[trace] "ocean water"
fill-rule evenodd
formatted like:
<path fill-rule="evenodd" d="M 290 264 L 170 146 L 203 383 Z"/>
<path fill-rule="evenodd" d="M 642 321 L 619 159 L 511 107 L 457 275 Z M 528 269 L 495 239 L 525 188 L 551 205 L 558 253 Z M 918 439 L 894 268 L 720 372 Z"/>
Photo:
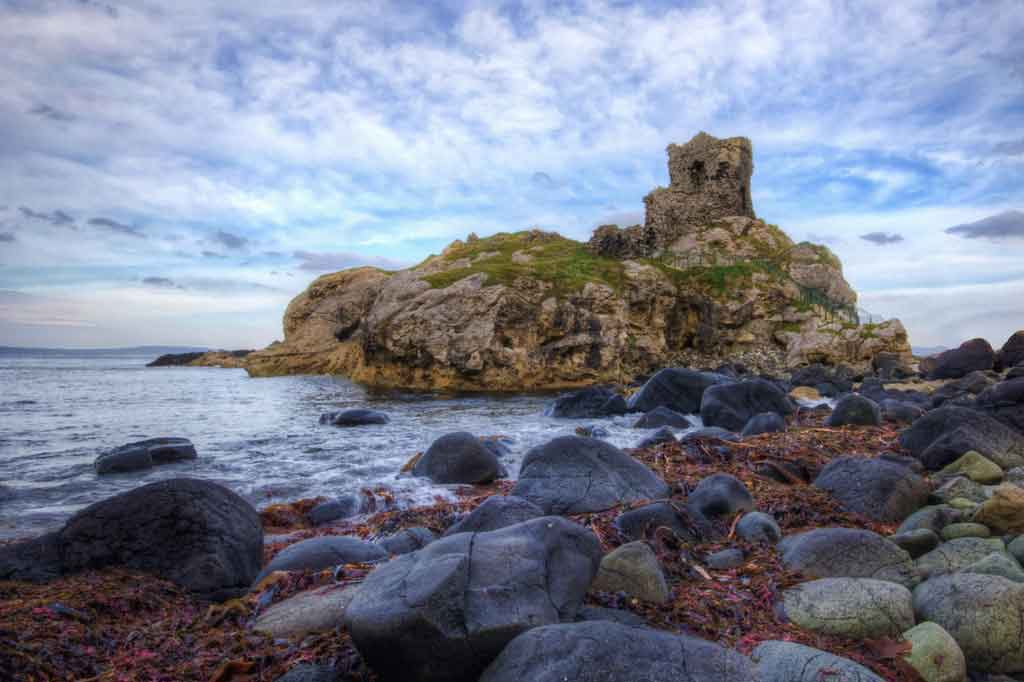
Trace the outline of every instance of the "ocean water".
<path fill-rule="evenodd" d="M 630 428 L 637 415 L 604 419 L 560 420 L 542 415 L 553 395 L 488 396 L 376 393 L 338 377 L 304 376 L 253 379 L 242 370 L 192 367 L 146 368 L 152 354 L 69 353 L 0 355 L 0 539 L 28 536 L 58 527 L 66 518 L 84 506 L 117 493 L 163 478 L 188 476 L 218 481 L 259 506 L 320 495 L 330 496 L 380 486 L 389 486 L 403 503 L 410 504 L 453 494 L 453 488 L 395 476 L 405 462 L 441 435 L 454 431 L 510 438 L 512 453 L 502 461 L 514 478 L 523 455 L 531 447 L 561 435 L 572 434 L 579 425 L 600 424 L 610 432 L 609 441 L 621 447 L 632 446 L 650 432 Z M 97 454 L 124 443 L 157 436 L 179 436 L 191 439 L 200 455 L 195 461 L 158 466 L 148 471 L 97 476 L 92 467 Z M 321 412 L 363 406 L 388 413 L 391 424 L 346 429 L 318 424 Z"/>

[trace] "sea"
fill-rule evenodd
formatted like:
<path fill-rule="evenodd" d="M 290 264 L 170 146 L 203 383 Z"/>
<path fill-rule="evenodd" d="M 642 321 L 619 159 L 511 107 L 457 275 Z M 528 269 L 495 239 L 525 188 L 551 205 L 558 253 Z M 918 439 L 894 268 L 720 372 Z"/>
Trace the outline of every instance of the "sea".
<path fill-rule="evenodd" d="M 557 436 L 573 434 L 577 427 L 599 425 L 608 431 L 606 440 L 620 447 L 631 447 L 651 432 L 631 428 L 638 415 L 578 420 L 554 419 L 543 414 L 555 395 L 462 395 L 373 391 L 335 375 L 250 378 L 244 370 L 194 367 L 145 367 L 158 354 L 153 349 L 115 351 L 57 350 L 42 351 L 0 348 L 0 540 L 32 536 L 57 528 L 79 508 L 152 481 L 185 476 L 217 481 L 260 507 L 317 496 L 331 497 L 366 489 L 389 488 L 399 504 L 413 505 L 454 496 L 456 487 L 434 485 L 423 479 L 396 476 L 404 464 L 443 434 L 464 430 L 480 436 L 503 436 L 512 452 L 502 462 L 514 479 L 526 451 Z M 143 472 L 97 475 L 92 464 L 100 453 L 129 442 L 160 436 L 186 437 L 195 443 L 197 460 L 158 466 Z M 390 424 L 342 428 L 317 423 L 323 412 L 354 407 L 374 408 L 390 416 Z"/>

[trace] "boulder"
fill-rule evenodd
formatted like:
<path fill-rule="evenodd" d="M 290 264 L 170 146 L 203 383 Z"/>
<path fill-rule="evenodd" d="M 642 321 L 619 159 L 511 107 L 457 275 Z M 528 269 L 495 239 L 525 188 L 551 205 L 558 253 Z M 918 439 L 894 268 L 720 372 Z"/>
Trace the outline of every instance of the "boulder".
<path fill-rule="evenodd" d="M 859 394 L 848 394 L 839 399 L 825 423 L 831 427 L 835 427 L 851 425 L 856 426 L 878 426 L 882 424 L 881 410 L 876 402 Z"/>
<path fill-rule="evenodd" d="M 890 540 L 909 554 L 911 558 L 916 558 L 921 556 L 932 550 L 940 544 L 941 540 L 938 534 L 929 528 L 918 528 L 916 529 L 897 533 L 889 537 Z"/>
<path fill-rule="evenodd" d="M 911 587 L 918 582 L 913 562 L 905 551 L 889 540 L 868 530 L 844 528 L 821 528 L 785 537 L 778 547 L 783 565 L 787 568 L 815 578 L 840 577 L 870 578 L 892 582 Z"/>
<path fill-rule="evenodd" d="M 976 338 L 963 343 L 958 348 L 945 351 L 934 358 L 934 363 L 928 375 L 928 379 L 954 379 L 962 377 L 974 371 L 993 369 L 995 362 L 995 353 L 990 344 L 984 339 Z"/>
<path fill-rule="evenodd" d="M 919 557 L 915 563 L 918 572 L 923 579 L 929 579 L 938 576 L 959 571 L 984 558 L 995 551 L 1005 551 L 1001 540 L 996 538 L 978 538 L 968 537 L 951 540 L 941 544 L 933 550 Z"/>
<path fill-rule="evenodd" d="M 384 679 L 457 682 L 475 678 L 519 634 L 536 626 L 573 620 L 601 562 L 600 544 L 591 531 L 561 517 L 544 517 L 492 531 L 477 533 L 462 533 L 445 537 L 412 554 L 399 556 L 370 573 L 357 589 L 345 615 L 345 623 L 361 656 Z"/>
<path fill-rule="evenodd" d="M 991 537 L 991 532 L 989 528 L 979 523 L 964 522 L 947 525 L 942 531 L 941 535 L 943 540 L 947 541 L 955 539 L 967 537 L 986 538 Z"/>
<path fill-rule="evenodd" d="M 924 528 L 928 529 L 938 535 L 946 525 L 959 521 L 963 517 L 961 512 L 947 505 L 932 505 L 918 510 L 905 519 L 897 529 L 897 533 L 904 533 Z"/>
<path fill-rule="evenodd" d="M 746 512 L 754 510 L 754 501 L 746 486 L 737 478 L 729 474 L 717 473 L 702 479 L 687 498 L 687 510 L 692 520 L 702 525 L 730 517 L 740 512 Z"/>
<path fill-rule="evenodd" d="M 118 566 L 145 571 L 174 582 L 204 598 L 223 599 L 243 594 L 257 575 L 262 558 L 263 534 L 259 516 L 250 504 L 231 491 L 215 483 L 192 479 L 171 479 L 145 485 L 93 504 L 74 515 L 61 530 L 30 541 L 0 547 L 0 580 L 44 581 L 65 574 L 82 570 Z"/>
<path fill-rule="evenodd" d="M 330 631 L 342 625 L 346 608 L 350 602 L 354 593 L 354 587 L 334 584 L 299 593 L 271 606 L 257 617 L 251 626 L 253 630 L 266 633 L 276 638 L 285 637 L 301 637 L 307 634 Z"/>
<path fill-rule="evenodd" d="M 876 354 L 872 359 L 872 370 L 882 379 L 888 381 L 905 379 L 914 375 L 914 372 L 907 360 L 905 354 L 884 351 Z"/>
<path fill-rule="evenodd" d="M 985 487 L 963 476 L 956 476 L 947 480 L 934 491 L 933 496 L 943 502 L 952 506 L 954 500 L 960 499 L 979 503 L 988 498 L 988 493 Z"/>
<path fill-rule="evenodd" d="M 468 432 L 457 432 L 444 435 L 434 441 L 424 454 L 417 460 L 412 469 L 412 475 L 428 478 L 435 483 L 448 484 L 480 484 L 492 482 L 501 475 L 502 469 L 495 454 L 481 442 L 479 438 Z"/>
<path fill-rule="evenodd" d="M 901 521 L 926 504 L 930 494 L 930 487 L 927 481 L 907 468 L 883 459 L 868 459 L 852 456 L 845 456 L 833 460 L 826 465 L 812 484 L 816 487 L 831 492 L 845 510 L 860 513 L 875 520 L 892 523 Z"/>
<path fill-rule="evenodd" d="M 879 404 L 883 420 L 892 423 L 901 423 L 910 424 L 920 417 L 924 415 L 926 411 L 914 403 L 887 398 L 882 400 Z"/>
<path fill-rule="evenodd" d="M 1024 434 L 1024 377 L 1001 381 L 978 395 L 976 403 L 977 408 L 1012 428 L 1019 434 Z"/>
<path fill-rule="evenodd" d="M 351 494 L 319 503 L 308 512 L 307 517 L 313 525 L 321 525 L 337 520 L 352 517 L 363 511 L 364 505 L 364 498 L 357 494 Z"/>
<path fill-rule="evenodd" d="M 930 470 L 938 470 L 954 461 L 969 451 L 976 451 L 1006 470 L 1024 464 L 1024 437 L 1004 424 L 989 416 L 968 408 L 949 406 L 930 411 L 901 433 L 900 444 Z"/>
<path fill-rule="evenodd" d="M 687 443 L 718 440 L 733 442 L 739 442 L 741 438 L 740 434 L 718 427 L 703 427 L 684 433 L 679 439 L 681 443 Z"/>
<path fill-rule="evenodd" d="M 95 460 L 94 467 L 97 474 L 118 473 L 151 468 L 156 465 L 197 459 L 197 454 L 194 446 L 187 438 L 163 437 L 129 443 L 102 454 Z"/>
<path fill-rule="evenodd" d="M 919 620 L 934 622 L 947 631 L 958 644 L 972 670 L 987 672 L 1024 672 L 1024 645 L 1021 624 L 1024 620 L 1024 586 L 999 576 L 970 573 L 957 573 L 930 579 L 918 586 L 913 595 L 914 610 Z"/>
<path fill-rule="evenodd" d="M 663 680 L 677 682 L 749 682 L 757 678 L 748 658 L 717 644 L 696 638 L 647 628 L 631 627 L 605 621 L 591 621 L 582 623 L 551 625 L 532 629 L 513 640 L 480 678 L 480 682 L 564 682 L 571 679 L 586 682 L 650 682 Z"/>
<path fill-rule="evenodd" d="M 707 388 L 718 384 L 733 382 L 729 377 L 709 372 L 701 372 L 680 368 L 666 368 L 657 372 L 628 400 L 628 408 L 634 411 L 648 412 L 663 406 L 683 414 L 694 414 L 700 411 L 703 394 Z"/>
<path fill-rule="evenodd" d="M 276 571 L 320 571 L 351 563 L 370 563 L 387 559 L 388 555 L 387 551 L 374 544 L 355 537 L 341 536 L 321 536 L 307 539 L 288 546 L 279 552 L 260 573 L 255 582 L 258 583 L 265 577 Z"/>
<path fill-rule="evenodd" d="M 751 653 L 751 657 L 755 664 L 759 682 L 883 682 L 885 681 L 866 668 L 854 662 L 823 651 L 793 642 L 783 641 L 766 641 L 759 644 Z"/>
<path fill-rule="evenodd" d="M 962 475 L 978 484 L 998 484 L 1003 478 L 1003 471 L 999 466 L 976 451 L 969 451 L 953 462 L 947 465 L 938 472 L 940 476 L 951 476 Z"/>
<path fill-rule="evenodd" d="M 779 433 L 786 431 L 786 423 L 784 419 L 780 414 L 773 412 L 765 412 L 752 416 L 743 427 L 740 436 L 744 438 L 765 433 Z"/>
<path fill-rule="evenodd" d="M 783 416 L 793 414 L 795 408 L 785 392 L 773 383 L 763 379 L 753 379 L 739 382 L 723 383 L 711 386 L 704 392 L 700 408 L 700 415 L 705 426 L 716 426 L 739 432 L 753 416 L 769 411 Z"/>
<path fill-rule="evenodd" d="M 659 528 L 667 528 L 679 538 L 689 540 L 694 538 L 691 530 L 671 502 L 656 502 L 621 513 L 615 520 L 615 526 L 621 535 L 630 540 L 642 540 L 650 536 Z"/>
<path fill-rule="evenodd" d="M 1019 330 L 1009 337 L 998 352 L 996 358 L 997 369 L 1002 369 L 1011 368 L 1024 362 L 1024 330 Z"/>
<path fill-rule="evenodd" d="M 360 408 L 355 408 L 324 413 L 319 417 L 319 423 L 329 425 L 341 427 L 352 427 L 368 425 L 380 425 L 390 423 L 390 418 L 385 414 L 375 410 Z"/>
<path fill-rule="evenodd" d="M 742 550 L 735 548 L 728 548 L 711 553 L 707 556 L 705 562 L 708 567 L 714 570 L 729 570 L 737 568 L 743 564 L 745 558 Z"/>
<path fill-rule="evenodd" d="M 975 522 L 983 524 L 999 534 L 1018 534 L 1024 532 L 1024 489 L 1011 484 L 1003 484 L 998 486 L 992 491 L 992 495 L 978 506 L 971 519 Z"/>
<path fill-rule="evenodd" d="M 743 515 L 736 527 L 736 535 L 742 540 L 752 543 L 775 545 L 782 539 L 782 531 L 772 514 L 756 511 L 752 511 Z"/>
<path fill-rule="evenodd" d="M 1024 563 L 1024 535 L 1021 535 L 1011 541 L 1007 546 L 1007 550 L 1011 556 L 1013 556 L 1019 563 Z"/>
<path fill-rule="evenodd" d="M 584 605 L 579 610 L 577 616 L 577 622 L 590 621 L 607 621 L 633 627 L 646 627 L 646 621 L 641 617 L 629 611 L 622 609 L 617 609 Z"/>
<path fill-rule="evenodd" d="M 600 440 L 570 436 L 563 436 L 533 448 L 526 453 L 522 463 L 518 481 L 510 493 L 528 500 L 545 510 L 545 513 L 568 514 L 602 511 L 621 504 L 643 500 L 668 497 L 669 487 L 643 464 L 611 445 Z"/>
<path fill-rule="evenodd" d="M 915 624 L 911 592 L 907 587 L 887 581 L 862 578 L 825 578 L 799 584 L 784 591 L 780 605 L 781 615 L 802 628 L 823 634 L 860 639 L 874 639 L 897 636 Z"/>
<path fill-rule="evenodd" d="M 1018 583 L 1024 583 L 1024 571 L 1018 561 L 1006 552 L 996 551 L 964 568 L 961 572 L 991 575 L 998 575 Z"/>
<path fill-rule="evenodd" d="M 447 536 L 465 532 L 485 532 L 495 530 L 543 516 L 544 512 L 541 508 L 529 501 L 520 497 L 512 496 L 491 496 L 466 516 L 450 527 L 443 535 Z"/>
<path fill-rule="evenodd" d="M 640 440 L 635 447 L 638 449 L 648 448 L 667 443 L 676 443 L 677 439 L 669 427 L 663 427 Z"/>
<path fill-rule="evenodd" d="M 286 674 L 276 679 L 275 682 L 338 682 L 339 674 L 335 668 L 329 665 L 317 664 L 297 664 L 288 670 Z"/>
<path fill-rule="evenodd" d="M 693 425 L 687 417 L 676 411 L 664 406 L 660 406 L 643 415 L 634 423 L 633 428 L 644 429 L 649 429 L 667 427 L 682 429 L 691 428 Z"/>
<path fill-rule="evenodd" d="M 823 396 L 816 388 L 808 386 L 795 386 L 788 394 L 791 399 L 799 403 L 810 403 L 817 404 L 823 402 Z"/>
<path fill-rule="evenodd" d="M 557 398 L 545 411 L 546 416 L 557 418 L 592 418 L 605 417 L 626 414 L 628 410 L 625 399 L 611 388 L 597 386 L 580 390 Z"/>
<path fill-rule="evenodd" d="M 669 597 L 669 589 L 657 557 L 645 541 L 636 541 L 620 546 L 602 558 L 596 578 L 591 585 L 591 589 L 615 593 L 622 592 L 628 596 L 660 604 L 665 603 Z"/>
<path fill-rule="evenodd" d="M 923 622 L 903 633 L 902 639 L 910 644 L 911 650 L 903 655 L 903 660 L 916 670 L 924 682 L 965 682 L 967 671 L 965 657 L 959 646 L 952 636 L 939 625 L 931 622 Z"/>
<path fill-rule="evenodd" d="M 377 545 L 391 555 L 407 554 L 421 549 L 437 539 L 434 533 L 425 527 L 412 527 L 397 532 L 376 542 Z"/>
<path fill-rule="evenodd" d="M 792 372 L 790 382 L 793 387 L 814 387 L 824 384 L 829 384 L 840 392 L 849 392 L 853 387 L 848 368 L 839 367 L 835 368 L 827 367 L 819 363 L 814 363 L 797 369 Z"/>

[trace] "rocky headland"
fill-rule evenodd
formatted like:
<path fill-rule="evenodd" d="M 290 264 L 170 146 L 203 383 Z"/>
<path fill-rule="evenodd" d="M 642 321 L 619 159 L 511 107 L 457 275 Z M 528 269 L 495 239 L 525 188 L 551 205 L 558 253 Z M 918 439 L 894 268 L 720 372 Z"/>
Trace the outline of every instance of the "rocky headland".
<path fill-rule="evenodd" d="M 647 194 L 645 224 L 624 228 L 600 226 L 587 244 L 537 230 L 459 240 L 412 268 L 394 273 L 364 266 L 320 277 L 289 304 L 284 316 L 284 340 L 247 357 L 244 364 L 254 376 L 332 372 L 372 386 L 420 389 L 509 391 L 570 388 L 604 382 L 624 384 L 669 365 L 712 366 L 735 360 L 764 371 L 820 362 L 866 369 L 879 354 L 888 354 L 892 363 L 908 369 L 912 361 L 906 332 L 898 320 L 861 325 L 856 309 L 857 296 L 844 278 L 840 261 L 826 246 L 793 241 L 781 229 L 755 217 L 751 199 L 752 147 L 747 138 L 718 139 L 701 132 L 686 144 L 668 146 L 670 184 Z"/>
<path fill-rule="evenodd" d="M 146 365 L 149 367 L 165 367 L 182 366 L 205 367 L 236 368 L 244 368 L 247 355 L 252 354 L 252 350 L 216 350 L 212 351 L 169 354 L 162 355 Z"/>

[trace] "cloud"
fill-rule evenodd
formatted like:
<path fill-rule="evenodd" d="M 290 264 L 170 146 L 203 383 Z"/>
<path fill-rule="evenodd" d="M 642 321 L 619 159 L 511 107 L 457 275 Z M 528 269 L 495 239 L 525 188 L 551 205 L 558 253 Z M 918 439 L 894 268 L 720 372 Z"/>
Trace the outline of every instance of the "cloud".
<path fill-rule="evenodd" d="M 322 252 L 296 251 L 292 256 L 300 261 L 297 267 L 301 270 L 317 272 L 328 272 L 337 271 L 359 266 L 372 266 L 387 270 L 397 270 L 408 266 L 408 263 L 387 258 L 374 256 L 366 256 L 351 252 Z"/>
<path fill-rule="evenodd" d="M 877 245 L 886 245 L 904 241 L 904 237 L 897 233 L 872 232 L 870 233 L 860 235 L 860 239 L 870 242 Z"/>
<path fill-rule="evenodd" d="M 93 226 L 105 228 L 113 232 L 143 238 L 147 235 L 137 228 L 117 221 L 109 218 L 97 217 L 89 220 L 88 224 Z"/>
<path fill-rule="evenodd" d="M 56 226 L 73 226 L 75 222 L 74 218 L 63 210 L 56 210 L 51 213 L 39 212 L 23 206 L 18 209 L 25 218 L 49 223 Z"/>
<path fill-rule="evenodd" d="M 9 232 L 0 232 L 0 243 L 12 243 L 16 241 L 14 234 Z"/>
<path fill-rule="evenodd" d="M 995 153 L 1008 156 L 1024 155 L 1024 139 L 1019 140 L 1005 141 L 997 144 L 993 149 Z"/>
<path fill-rule="evenodd" d="M 59 110 L 47 104 L 39 104 L 30 109 L 29 113 L 33 115 L 49 119 L 54 121 L 65 122 L 69 122 L 74 120 L 75 116 Z"/>
<path fill-rule="evenodd" d="M 176 283 L 169 278 L 157 276 L 150 276 L 142 279 L 142 283 L 148 286 L 163 288 L 183 289 L 186 288 Z"/>
<path fill-rule="evenodd" d="M 975 222 L 953 226 L 945 230 L 946 233 L 955 235 L 970 239 L 982 239 L 997 240 L 1011 238 L 1024 238 L 1024 212 L 1014 210 L 1010 210 Z"/>
<path fill-rule="evenodd" d="M 201 254 L 204 258 L 213 259 L 224 259 L 228 257 L 224 255 L 216 252 L 207 250 L 202 250 Z"/>
<path fill-rule="evenodd" d="M 230 249 L 235 250 L 240 249 L 245 247 L 249 240 L 247 238 L 222 230 L 218 230 L 213 236 L 213 241 Z"/>

